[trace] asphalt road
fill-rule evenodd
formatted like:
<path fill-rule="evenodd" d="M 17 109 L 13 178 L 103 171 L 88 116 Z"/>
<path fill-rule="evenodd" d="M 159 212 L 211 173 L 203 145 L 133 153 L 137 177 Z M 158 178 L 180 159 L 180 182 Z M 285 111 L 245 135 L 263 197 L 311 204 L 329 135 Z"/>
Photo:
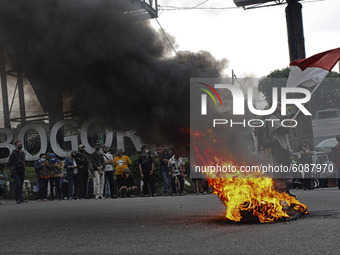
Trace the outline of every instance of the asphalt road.
<path fill-rule="evenodd" d="M 305 203 L 309 208 L 309 215 L 291 221 L 265 224 L 252 223 L 244 224 L 231 223 L 224 220 L 225 208 L 215 195 L 190 195 L 183 197 L 159 197 L 98 200 L 41 202 L 31 201 L 26 204 L 17 205 L 11 200 L 0 206 L 0 254 L 68 254 L 72 253 L 93 254 L 207 254 L 339 254 L 340 244 L 340 191 L 336 188 L 327 188 L 310 191 L 293 191 L 301 202 Z"/>

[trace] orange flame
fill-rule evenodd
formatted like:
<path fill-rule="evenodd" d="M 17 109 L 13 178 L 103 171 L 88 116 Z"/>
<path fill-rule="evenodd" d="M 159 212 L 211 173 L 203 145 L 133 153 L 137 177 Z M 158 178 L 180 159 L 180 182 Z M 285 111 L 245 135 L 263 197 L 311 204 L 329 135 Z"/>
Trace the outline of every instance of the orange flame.
<path fill-rule="evenodd" d="M 226 213 L 226 218 L 233 221 L 239 222 L 242 218 L 242 212 L 247 211 L 258 217 L 261 223 L 278 221 L 277 220 L 290 217 L 287 212 L 287 208 L 296 212 L 303 214 L 308 214 L 307 207 L 295 198 L 285 193 L 280 193 L 273 188 L 273 178 L 265 177 L 260 173 L 255 173 L 247 174 L 238 172 L 236 173 L 206 172 L 208 183 L 213 189 L 213 194 L 218 195 L 221 200 L 227 208 Z M 193 146 L 196 160 L 201 166 L 209 166 L 217 164 L 228 167 L 234 166 L 239 170 L 241 166 L 230 160 L 226 160 L 220 153 L 213 150 L 209 144 L 218 142 L 212 137 L 212 133 L 209 129 L 205 134 L 199 131 L 192 132 L 191 136 L 195 137 Z M 227 156 L 231 155 L 228 151 Z"/>

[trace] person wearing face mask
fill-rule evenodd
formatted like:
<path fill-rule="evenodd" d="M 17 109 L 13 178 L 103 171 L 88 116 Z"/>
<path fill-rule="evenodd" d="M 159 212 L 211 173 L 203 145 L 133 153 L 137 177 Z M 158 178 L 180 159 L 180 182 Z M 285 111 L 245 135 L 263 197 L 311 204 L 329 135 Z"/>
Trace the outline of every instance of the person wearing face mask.
<path fill-rule="evenodd" d="M 180 185 L 180 195 L 183 196 L 184 196 L 184 180 L 185 164 L 182 158 L 183 157 L 178 157 L 174 154 L 173 155 L 169 161 L 168 160 L 168 164 L 170 171 L 171 180 L 172 186 L 172 195 L 175 196 L 177 195 L 176 190 L 176 178 L 178 178 Z M 174 153 L 174 148 L 173 150 L 172 148 L 172 153 Z"/>
<path fill-rule="evenodd" d="M 8 165 L 11 172 L 12 178 L 14 179 L 15 183 L 15 188 L 16 204 L 20 204 L 28 201 L 24 201 L 22 197 L 22 187 L 24 182 L 25 174 L 25 154 L 23 150 L 23 145 L 22 141 L 19 140 L 15 142 L 15 149 L 14 149 L 9 157 Z"/>
<path fill-rule="evenodd" d="M 34 164 L 35 172 L 36 170 L 37 180 L 39 185 L 38 202 L 44 201 L 45 203 L 47 200 L 47 196 L 48 180 L 50 177 L 50 172 L 48 162 L 46 159 L 46 155 L 45 153 L 41 153 L 39 159 Z"/>
<path fill-rule="evenodd" d="M 64 168 L 66 171 L 68 182 L 68 186 L 67 191 L 68 189 L 68 199 L 70 200 L 75 199 L 76 201 L 77 197 L 77 190 L 76 179 L 78 171 L 77 164 L 75 158 L 76 153 L 77 155 L 77 151 L 72 151 L 69 157 L 66 158 L 64 164 Z"/>
<path fill-rule="evenodd" d="M 117 198 L 117 186 L 116 175 L 113 171 L 113 158 L 110 152 L 109 151 L 109 147 L 105 145 L 102 147 L 103 153 L 103 155 L 105 163 L 104 171 L 105 181 L 105 186 L 108 184 L 110 188 L 110 192 L 111 198 Z"/>
<path fill-rule="evenodd" d="M 102 199 L 104 183 L 104 174 L 103 169 L 105 166 L 105 162 L 102 154 L 100 151 L 100 144 L 96 142 L 94 154 L 93 152 L 91 155 L 91 160 L 94 172 L 96 187 L 96 192 L 95 199 Z"/>
<path fill-rule="evenodd" d="M 157 196 L 155 186 L 155 180 L 154 165 L 154 161 L 150 154 L 149 148 L 146 144 L 141 147 L 142 154 L 139 158 L 138 161 L 140 173 L 144 183 L 143 188 L 143 192 L 142 196 L 149 196 L 149 189 L 148 187 L 150 183 L 151 192 L 152 196 Z"/>
<path fill-rule="evenodd" d="M 113 160 L 113 165 L 116 169 L 116 176 L 118 185 L 118 189 L 120 189 L 122 185 L 123 179 L 123 174 L 125 169 L 129 168 L 130 164 L 131 166 L 131 162 L 130 158 L 123 154 L 121 149 L 117 149 L 116 152 L 116 156 Z"/>
<path fill-rule="evenodd" d="M 122 185 L 119 191 L 121 195 L 122 198 L 129 197 L 136 197 L 132 194 L 137 190 L 137 186 L 134 185 L 134 178 L 130 175 L 130 171 L 129 169 L 125 169 L 123 174 L 123 178 Z"/>
<path fill-rule="evenodd" d="M 164 147 L 162 153 L 161 152 L 159 156 L 160 166 L 160 171 L 163 181 L 164 190 L 163 191 L 163 196 L 167 196 L 169 195 L 171 179 L 170 178 L 170 174 L 169 170 L 168 163 L 171 157 L 171 156 L 167 147 Z"/>
<path fill-rule="evenodd" d="M 77 166 L 78 171 L 77 174 L 76 187 L 77 195 L 78 199 L 84 200 L 86 198 L 86 194 L 88 181 L 89 174 L 88 173 L 89 167 L 89 163 L 84 153 L 85 153 L 85 146 L 81 144 L 78 147 L 78 153 L 74 154 L 74 158 Z"/>
<path fill-rule="evenodd" d="M 51 175 L 49 179 L 50 181 L 50 196 L 51 196 L 50 200 L 53 201 L 54 199 L 54 187 L 55 189 L 56 198 L 59 200 L 61 200 L 61 184 L 62 168 L 62 164 L 60 160 L 58 159 L 54 153 L 50 153 L 49 156 L 49 160 L 48 162 L 50 170 L 50 175 Z"/>

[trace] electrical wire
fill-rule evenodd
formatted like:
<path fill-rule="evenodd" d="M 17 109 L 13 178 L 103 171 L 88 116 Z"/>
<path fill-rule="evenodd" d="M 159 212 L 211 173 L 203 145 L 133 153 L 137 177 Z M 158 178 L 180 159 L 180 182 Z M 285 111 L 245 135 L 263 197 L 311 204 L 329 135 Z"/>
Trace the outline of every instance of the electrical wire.
<path fill-rule="evenodd" d="M 175 49 L 173 45 L 167 35 L 165 31 L 161 25 L 157 18 L 155 18 L 155 19 L 160 27 L 163 33 L 170 45 L 172 49 L 175 53 L 181 63 L 183 63 L 183 62 L 180 56 L 176 50 Z"/>
<path fill-rule="evenodd" d="M 193 6 L 194 9 L 197 8 L 205 3 L 209 1 L 210 0 L 206 0 L 202 2 L 194 7 Z"/>
<path fill-rule="evenodd" d="M 162 5 L 158 5 L 158 9 L 164 11 L 171 11 L 190 10 L 224 10 L 237 9 L 241 8 L 236 6 L 230 7 L 198 7 L 200 6 L 207 2 L 209 0 L 207 0 L 201 3 L 196 6 L 192 7 L 188 6 L 182 6 Z M 281 0 L 276 1 L 272 0 L 277 4 L 265 5 L 258 4 L 251 7 L 248 9 L 254 8 L 267 7 L 280 5 L 285 4 L 285 2 Z M 323 1 L 327 1 L 325 0 L 308 0 L 306 1 L 301 2 L 304 3 L 311 3 Z"/>

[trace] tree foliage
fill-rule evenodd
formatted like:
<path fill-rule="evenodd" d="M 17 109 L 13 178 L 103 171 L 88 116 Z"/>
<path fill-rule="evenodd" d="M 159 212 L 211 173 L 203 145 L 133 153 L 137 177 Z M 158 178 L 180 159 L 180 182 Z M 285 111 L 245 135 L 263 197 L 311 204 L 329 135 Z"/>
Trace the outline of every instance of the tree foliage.
<path fill-rule="evenodd" d="M 316 111 L 328 109 L 340 109 L 340 84 L 339 73 L 334 72 L 330 72 L 326 78 L 320 86 L 312 96 L 310 101 L 311 111 L 314 116 Z M 289 75 L 290 70 L 288 67 L 280 70 L 276 70 L 272 72 L 268 75 L 262 78 L 259 83 L 258 89 L 264 96 L 268 104 L 271 105 L 272 101 L 272 88 L 277 86 L 279 94 L 280 99 L 280 88 L 286 86 L 286 82 Z"/>

